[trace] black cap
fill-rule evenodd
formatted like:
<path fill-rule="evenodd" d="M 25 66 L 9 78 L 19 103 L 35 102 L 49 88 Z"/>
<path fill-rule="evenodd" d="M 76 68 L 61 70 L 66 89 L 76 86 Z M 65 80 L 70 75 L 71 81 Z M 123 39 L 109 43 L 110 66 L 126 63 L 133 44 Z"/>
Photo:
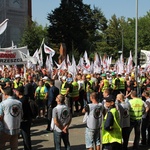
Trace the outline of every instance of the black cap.
<path fill-rule="evenodd" d="M 105 102 L 113 102 L 111 101 L 115 102 L 115 99 L 113 95 L 108 95 L 110 96 L 103 98 L 107 101 Z"/>

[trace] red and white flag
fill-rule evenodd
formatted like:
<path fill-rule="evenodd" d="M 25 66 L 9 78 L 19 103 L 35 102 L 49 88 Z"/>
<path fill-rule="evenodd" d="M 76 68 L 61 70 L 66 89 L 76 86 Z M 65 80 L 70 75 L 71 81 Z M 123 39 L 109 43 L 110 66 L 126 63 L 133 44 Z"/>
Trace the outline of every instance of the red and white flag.
<path fill-rule="evenodd" d="M 0 35 L 5 31 L 7 27 L 8 19 L 5 19 L 0 25 Z"/>
<path fill-rule="evenodd" d="M 47 54 L 49 54 L 53 57 L 55 55 L 55 51 L 51 48 L 44 44 L 44 52 Z"/>
<path fill-rule="evenodd" d="M 85 50 L 83 57 L 83 63 L 84 69 L 91 71 L 90 70 L 90 60 L 89 60 L 87 52 Z"/>

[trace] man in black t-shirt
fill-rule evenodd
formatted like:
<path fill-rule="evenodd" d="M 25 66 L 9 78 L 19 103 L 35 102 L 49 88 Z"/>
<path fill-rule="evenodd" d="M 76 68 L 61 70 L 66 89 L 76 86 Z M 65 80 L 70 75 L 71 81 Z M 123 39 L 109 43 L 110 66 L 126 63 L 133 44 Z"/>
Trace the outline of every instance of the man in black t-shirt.
<path fill-rule="evenodd" d="M 32 118 L 31 117 L 31 113 L 30 106 L 28 100 L 26 96 L 24 96 L 24 87 L 18 87 L 16 90 L 16 95 L 21 103 L 22 103 L 23 112 L 23 116 L 20 128 L 21 128 L 21 132 L 23 139 L 24 149 L 32 150 L 31 149 L 31 138 L 30 134 L 31 122 Z"/>

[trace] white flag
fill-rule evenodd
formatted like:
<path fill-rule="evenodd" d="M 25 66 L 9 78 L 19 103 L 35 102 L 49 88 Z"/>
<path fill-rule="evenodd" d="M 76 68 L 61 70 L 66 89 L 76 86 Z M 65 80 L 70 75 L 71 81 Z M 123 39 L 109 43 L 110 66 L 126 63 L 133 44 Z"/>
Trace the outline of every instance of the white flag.
<path fill-rule="evenodd" d="M 33 57 L 29 56 L 26 54 L 20 51 L 19 50 L 22 60 L 25 61 L 30 61 L 34 64 L 37 64 L 37 59 Z"/>
<path fill-rule="evenodd" d="M 7 27 L 8 19 L 4 20 L 0 25 L 0 35 L 5 31 Z"/>
<path fill-rule="evenodd" d="M 52 58 L 55 54 L 55 51 L 51 48 L 44 44 L 44 51 L 46 54 L 50 54 Z"/>
<path fill-rule="evenodd" d="M 43 66 L 43 57 L 42 46 L 44 43 L 44 37 L 41 44 L 41 45 L 39 49 L 39 53 L 38 51 L 39 55 L 39 63 L 40 67 Z"/>

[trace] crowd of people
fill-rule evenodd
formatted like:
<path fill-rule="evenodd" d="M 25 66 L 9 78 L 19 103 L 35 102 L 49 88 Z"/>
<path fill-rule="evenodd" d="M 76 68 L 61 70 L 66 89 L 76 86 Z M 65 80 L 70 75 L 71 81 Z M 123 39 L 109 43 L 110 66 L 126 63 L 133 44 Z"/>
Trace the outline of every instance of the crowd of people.
<path fill-rule="evenodd" d="M 149 125 L 150 119 L 150 110 L 149 112 L 150 104 L 150 78 L 149 74 L 144 72 L 136 79 L 134 73 L 126 74 L 118 74 L 114 71 L 110 71 L 92 74 L 93 73 L 84 74 L 80 71 L 75 76 L 65 70 L 59 71 L 56 68 L 50 76 L 45 68 L 36 70 L 28 69 L 25 72 L 23 68 L 5 67 L 0 73 L 0 89 L 1 93 L 0 112 L 0 149 L 4 150 L 6 142 L 9 141 L 11 149 L 14 150 L 18 149 L 18 134 L 22 134 L 24 147 L 25 150 L 31 150 L 32 148 L 30 132 L 32 120 L 40 118 L 47 118 L 47 131 L 52 131 L 54 135 L 54 145 L 57 150 L 61 149 L 61 140 L 62 138 L 66 149 L 70 150 L 71 148 L 69 140 L 69 126 L 71 123 L 72 118 L 75 114 L 79 115 L 84 114 L 83 121 L 86 125 L 85 136 L 85 144 L 87 149 L 91 150 L 95 149 L 100 150 L 102 145 L 103 150 L 128 150 L 128 143 L 131 131 L 134 127 L 135 135 L 133 146 L 134 150 L 139 150 L 139 143 L 144 146 L 146 145 L 150 145 L 150 129 Z M 31 114 L 32 112 L 30 104 L 30 100 L 36 101 L 38 112 L 36 118 L 33 118 Z"/>

